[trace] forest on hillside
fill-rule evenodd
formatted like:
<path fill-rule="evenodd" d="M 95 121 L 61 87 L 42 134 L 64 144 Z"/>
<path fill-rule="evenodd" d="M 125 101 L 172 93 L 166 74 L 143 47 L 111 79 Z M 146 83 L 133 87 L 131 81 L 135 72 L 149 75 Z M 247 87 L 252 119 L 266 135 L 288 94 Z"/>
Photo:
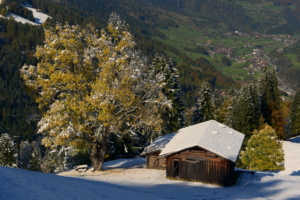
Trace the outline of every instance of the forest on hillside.
<path fill-rule="evenodd" d="M 35 64 L 37 61 L 33 56 L 36 46 L 42 44 L 44 39 L 43 27 L 34 27 L 17 23 L 12 20 L 7 20 L 1 19 L 1 71 L 2 103 L 1 110 L 2 116 L 1 125 L 1 132 L 7 132 L 13 135 L 21 135 L 26 139 L 31 139 L 26 136 L 35 129 L 35 122 L 30 120 L 39 117 L 37 106 L 27 95 L 24 89 L 22 81 L 20 78 L 19 69 L 25 64 Z M 209 62 L 200 60 L 195 63 L 194 61 L 188 61 L 192 63 L 179 66 L 185 73 L 181 73 L 181 82 L 187 82 L 181 87 L 187 95 L 184 97 L 188 102 L 191 107 L 196 98 L 196 89 L 198 84 L 205 80 L 218 87 L 223 88 L 229 88 L 234 82 L 228 78 L 221 75 Z M 31 2 L 36 7 L 44 11 L 54 18 L 42 26 L 46 28 L 54 25 L 56 21 L 61 22 L 67 21 L 71 24 L 79 24 L 83 26 L 89 23 L 93 24 L 98 28 L 106 27 L 107 19 L 99 16 L 87 17 L 89 13 L 84 13 L 67 8 L 53 2 L 40 0 Z M 149 34 L 156 29 L 147 27 L 145 31 L 142 29 L 135 29 L 135 27 L 143 28 L 139 24 L 129 29 L 132 30 L 137 42 L 137 49 L 141 50 L 148 57 L 150 62 L 154 58 L 155 54 L 164 54 L 164 50 L 175 52 L 180 55 L 185 60 L 189 60 L 187 56 L 179 52 L 173 47 L 151 39 Z M 189 69 L 189 65 L 202 66 L 204 72 Z M 109 10 L 110 5 L 106 5 L 105 9 L 101 12 L 106 12 L 107 17 L 114 6 Z M 189 77 L 191 73 L 195 74 L 194 81 L 190 81 Z M 25 1 L 13 1 L 7 0 L 7 5 L 14 2 L 23 3 Z M 30 107 L 21 111 L 22 106 Z M 132 19 L 135 25 L 137 20 Z M 33 128 L 25 128 L 29 126 Z M 24 113 L 23 116 L 19 113 Z"/>
<path fill-rule="evenodd" d="M 135 0 L 135 2 L 145 7 L 156 6 L 168 10 L 183 14 L 192 17 L 199 17 L 209 21 L 210 24 L 224 23 L 229 30 L 237 30 L 243 32 L 249 32 L 254 31 L 265 32 L 269 34 L 288 33 L 298 33 L 299 31 L 297 24 L 299 23 L 298 11 L 300 7 L 299 1 L 293 1 L 289 0 L 285 1 L 279 0 L 273 0 L 261 1 L 249 0 L 230 1 L 232 0 L 222 1 L 196 0 L 185 1 L 181 0 L 177 1 L 167 0 L 162 2 L 155 0 L 142 1 Z M 266 16 L 266 20 L 254 19 L 253 15 L 257 15 L 260 9 L 266 9 L 263 11 L 273 17 L 272 20 L 268 20 L 269 16 Z M 276 8 L 277 7 L 280 12 L 274 12 L 264 8 L 265 2 L 270 3 Z M 286 24 L 279 23 L 280 18 L 286 20 Z M 258 6 L 251 7 L 243 2 L 249 2 L 250 4 Z M 155 19 L 155 17 L 149 16 L 151 18 Z"/>
<path fill-rule="evenodd" d="M 300 80 L 298 78 L 300 74 L 300 70 L 299 68 L 294 66 L 295 65 L 292 60 L 290 56 L 291 55 L 296 55 L 292 57 L 296 60 L 296 64 L 300 62 L 300 51 L 299 47 L 300 43 L 298 41 L 297 43 L 293 45 L 290 47 L 286 48 L 281 52 L 276 51 L 274 50 L 270 52 L 269 52 L 268 56 L 274 60 L 273 63 L 277 66 L 277 70 L 280 75 L 281 79 L 289 80 L 289 84 L 295 88 L 299 88 L 300 84 Z"/>

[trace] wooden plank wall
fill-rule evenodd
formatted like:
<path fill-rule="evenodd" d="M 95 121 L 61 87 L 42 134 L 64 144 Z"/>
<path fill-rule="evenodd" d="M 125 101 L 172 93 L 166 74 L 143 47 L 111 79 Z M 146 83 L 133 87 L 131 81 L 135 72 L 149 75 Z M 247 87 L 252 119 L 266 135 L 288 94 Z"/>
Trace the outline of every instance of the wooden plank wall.
<path fill-rule="evenodd" d="M 162 169 L 166 168 L 166 157 L 161 158 L 157 155 L 159 155 L 159 153 L 154 153 L 156 154 L 151 154 L 147 155 L 147 168 L 157 168 Z"/>
<path fill-rule="evenodd" d="M 172 177 L 177 178 L 194 181 L 199 181 L 208 183 L 212 183 L 226 186 L 231 185 L 232 181 L 232 177 L 234 170 L 235 163 L 232 162 L 219 157 L 219 156 L 213 154 L 202 149 L 190 149 L 167 157 L 167 165 L 166 167 L 167 171 L 166 173 L 167 177 Z M 174 163 L 179 164 L 179 177 L 175 172 L 175 168 Z"/>
<path fill-rule="evenodd" d="M 206 151 L 202 149 L 191 149 L 175 154 L 175 158 L 186 160 L 186 159 L 193 160 L 205 160 L 215 162 L 219 162 L 223 160 L 225 160 L 224 159 L 208 151 Z"/>
<path fill-rule="evenodd" d="M 199 181 L 208 183 L 212 183 L 226 186 L 231 185 L 232 179 L 232 175 L 234 168 L 229 162 L 225 161 L 219 162 L 203 161 L 193 162 L 187 161 L 183 161 L 183 163 L 180 169 L 180 174 L 179 178 L 180 178 L 193 181 Z"/>

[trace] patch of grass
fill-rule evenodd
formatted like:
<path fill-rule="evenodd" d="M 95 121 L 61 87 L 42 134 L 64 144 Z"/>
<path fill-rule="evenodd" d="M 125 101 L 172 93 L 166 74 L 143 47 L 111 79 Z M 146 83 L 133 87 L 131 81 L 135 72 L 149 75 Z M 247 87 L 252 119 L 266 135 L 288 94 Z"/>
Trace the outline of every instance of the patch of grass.
<path fill-rule="evenodd" d="M 174 53 L 170 51 L 164 51 L 167 53 L 167 57 L 168 56 L 174 61 L 177 63 L 183 62 L 182 61 L 182 60 L 179 56 Z"/>
<path fill-rule="evenodd" d="M 240 4 L 247 10 L 262 10 L 267 9 L 272 11 L 278 13 L 285 7 L 281 6 L 277 6 L 273 5 L 273 4 L 272 0 L 271 2 L 269 1 L 263 0 L 262 3 L 258 4 L 252 4 L 248 1 L 244 1 L 238 0 L 236 2 Z"/>
<path fill-rule="evenodd" d="M 297 59 L 297 56 L 294 54 L 286 54 L 286 56 L 290 58 L 293 64 L 293 68 L 300 68 L 300 64 Z"/>
<path fill-rule="evenodd" d="M 218 69 L 223 75 L 230 76 L 236 81 L 251 81 L 258 78 L 260 75 L 260 73 L 258 72 L 254 72 L 254 74 L 249 74 L 248 75 L 249 71 L 243 68 L 247 66 L 246 65 L 245 63 L 234 63 L 230 66 L 227 66 L 222 68 L 218 68 Z"/>
<path fill-rule="evenodd" d="M 300 33 L 296 33 L 295 32 L 294 37 L 300 37 Z"/>
<path fill-rule="evenodd" d="M 255 47 L 241 47 L 243 48 L 238 48 L 234 50 L 234 54 L 238 56 L 245 56 L 252 53 L 254 48 Z"/>
<path fill-rule="evenodd" d="M 284 18 L 279 18 L 277 17 L 279 13 L 281 13 L 284 8 L 284 6 L 277 6 L 273 5 L 273 1 L 271 1 L 263 0 L 262 3 L 258 4 L 252 4 L 248 1 L 237 0 L 236 3 L 238 3 L 243 6 L 249 16 L 258 22 L 266 22 L 273 25 L 271 26 L 273 26 L 280 23 L 284 23 Z M 293 9 L 291 6 L 289 7 Z"/>
<path fill-rule="evenodd" d="M 271 45 L 280 44 L 280 42 L 269 39 L 257 39 L 259 40 L 254 40 L 252 43 L 252 45 L 256 46 L 261 45 Z"/>
<path fill-rule="evenodd" d="M 278 49 L 283 47 L 281 46 L 274 46 L 270 47 L 264 48 L 264 53 L 267 54 L 274 49 Z"/>

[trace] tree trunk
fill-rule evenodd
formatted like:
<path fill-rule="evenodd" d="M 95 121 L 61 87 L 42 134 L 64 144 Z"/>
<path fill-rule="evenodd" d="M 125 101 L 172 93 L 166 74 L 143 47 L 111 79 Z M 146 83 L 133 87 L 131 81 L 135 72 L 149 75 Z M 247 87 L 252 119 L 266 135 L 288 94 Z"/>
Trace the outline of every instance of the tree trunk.
<path fill-rule="evenodd" d="M 101 142 L 96 141 L 93 145 L 92 143 L 91 152 L 91 157 L 92 165 L 94 169 L 94 170 L 101 171 L 102 169 L 103 164 L 104 160 L 107 150 L 107 133 L 106 131 L 103 135 L 102 140 Z"/>

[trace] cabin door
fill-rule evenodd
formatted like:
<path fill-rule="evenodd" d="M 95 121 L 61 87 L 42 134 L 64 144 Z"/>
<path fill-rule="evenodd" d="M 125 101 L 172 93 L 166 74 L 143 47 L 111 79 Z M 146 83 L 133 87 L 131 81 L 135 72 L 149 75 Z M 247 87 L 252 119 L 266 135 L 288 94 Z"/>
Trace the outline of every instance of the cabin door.
<path fill-rule="evenodd" d="M 175 177 L 179 178 L 180 176 L 179 177 L 180 172 L 179 174 L 180 170 L 180 162 L 181 164 L 180 159 L 175 159 L 174 162 L 174 177 L 177 178 Z"/>

